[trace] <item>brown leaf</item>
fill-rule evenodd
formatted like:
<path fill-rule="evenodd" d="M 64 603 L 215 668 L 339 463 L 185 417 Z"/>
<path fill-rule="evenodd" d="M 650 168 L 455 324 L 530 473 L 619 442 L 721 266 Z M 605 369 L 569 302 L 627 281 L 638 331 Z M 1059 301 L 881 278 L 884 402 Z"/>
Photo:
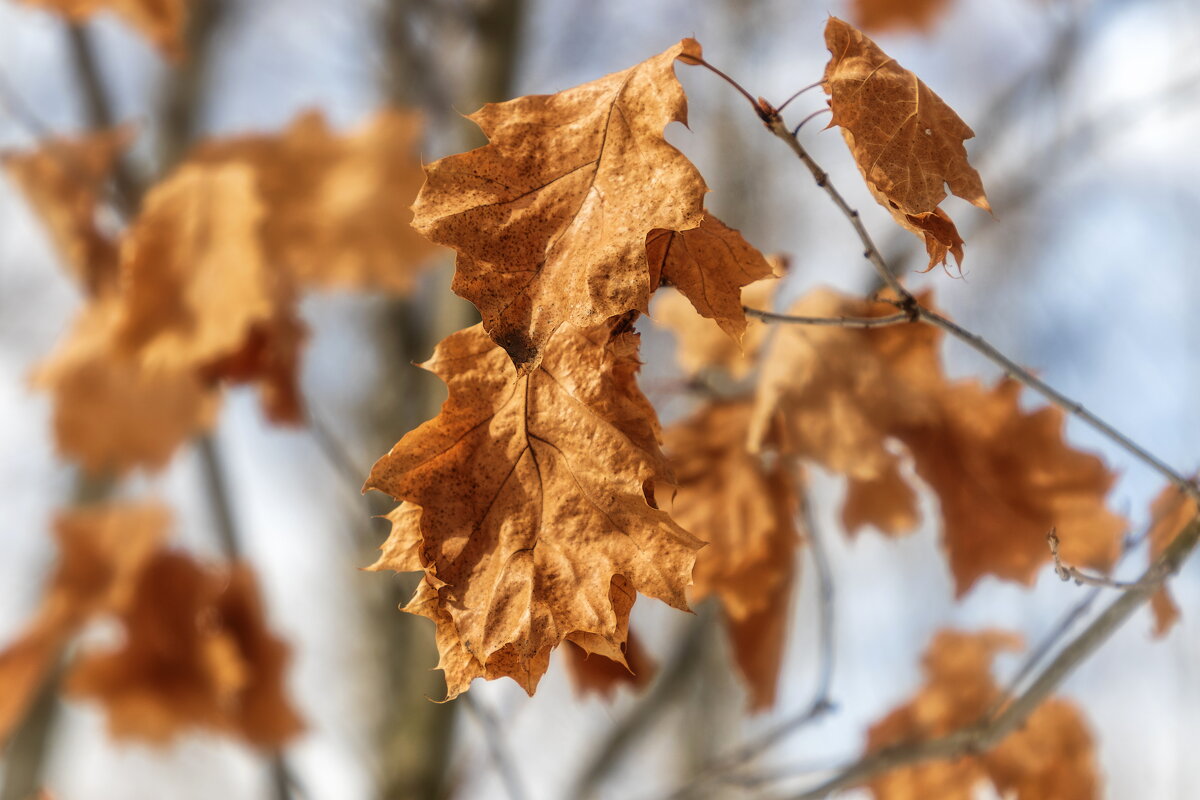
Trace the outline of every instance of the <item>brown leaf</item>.
<path fill-rule="evenodd" d="M 117 271 L 117 246 L 114 238 L 102 230 L 97 221 L 106 187 L 117 159 L 130 143 L 133 133 L 130 128 L 122 127 L 74 138 L 51 138 L 42 141 L 36 150 L 23 153 L 5 153 L 0 161 L 8 175 L 19 187 L 48 230 L 51 239 L 69 271 L 89 296 L 95 296 L 115 286 Z"/>
<path fill-rule="evenodd" d="M 577 695 L 597 694 L 606 700 L 611 700 L 617 688 L 626 685 L 636 690 L 649 685 L 657 671 L 657 665 L 645 651 L 638 637 L 630 631 L 625 649 L 625 664 L 598 654 L 589 653 L 586 649 L 570 641 L 565 649 L 568 671 Z"/>
<path fill-rule="evenodd" d="M 1100 795 L 1092 737 L 1075 705 L 1053 698 L 1035 710 L 1023 726 L 985 754 L 898 768 L 875 779 L 867 786 L 877 800 L 917 800 L 923 798 L 968 800 L 977 796 L 980 783 L 990 781 L 1000 795 L 1020 800 L 1092 800 Z M 995 630 L 973 634 L 945 630 L 937 633 L 924 657 L 926 684 L 909 703 L 896 709 L 872 726 L 868 734 L 867 752 L 875 752 L 887 746 L 936 738 L 977 722 L 999 696 L 999 691 L 989 672 L 995 653 L 1021 648 L 1019 637 Z"/>
<path fill-rule="evenodd" d="M 826 44 L 832 55 L 822 81 L 833 113 L 830 126 L 839 126 L 873 196 L 900 224 L 923 238 L 930 256 L 929 267 L 945 262 L 948 251 L 962 264 L 962 240 L 949 216 L 937 207 L 946 195 L 946 184 L 954 194 L 985 210 L 991 211 L 978 174 L 968 162 L 963 142 L 975 134 L 945 103 L 911 72 L 901 67 L 868 38 L 843 21 L 830 16 L 825 32 Z"/>
<path fill-rule="evenodd" d="M 1156 497 L 1151 506 L 1151 522 L 1148 534 L 1151 560 L 1157 559 L 1183 528 L 1200 514 L 1197 504 L 1177 487 L 1169 485 Z M 1152 597 L 1151 606 L 1155 619 L 1154 636 L 1163 637 L 1179 619 L 1180 611 L 1168 588 L 1164 585 Z"/>
<path fill-rule="evenodd" d="M 247 566 L 237 564 L 229 575 L 206 570 L 185 555 L 160 551 L 140 574 L 130 605 L 120 617 L 126 633 L 125 643 L 115 651 L 85 653 L 67 678 L 68 692 L 103 703 L 112 735 L 164 742 L 183 730 L 197 727 L 232 733 L 265 748 L 275 748 L 300 731 L 302 725 L 283 693 L 283 672 L 288 659 L 287 647 L 271 635 L 265 625 L 256 583 Z"/>
<path fill-rule="evenodd" d="M 940 366 L 940 332 L 932 326 L 912 324 L 862 330 L 833 327 L 786 326 L 779 331 L 760 383 L 750 440 L 761 443 L 769 425 L 779 424 L 778 446 L 781 451 L 810 459 L 851 479 L 842 517 L 848 531 L 870 523 L 893 535 L 911 529 L 917 520 L 916 494 L 904 475 L 905 449 L 917 473 L 939 497 L 944 541 L 959 596 L 985 574 L 1028 583 L 1051 557 L 1044 538 L 1055 527 L 1063 540 L 1063 559 L 1072 564 L 1104 569 L 1114 562 L 1127 523 L 1103 505 L 1114 478 L 1099 458 L 1073 449 L 1063 439 L 1063 412 L 1053 407 L 1026 413 L 1019 405 L 1020 385 L 1008 379 L 988 389 L 973 381 L 948 382 Z M 804 316 L 882 316 L 895 313 L 894 305 L 855 300 L 821 290 L 799 301 L 791 313 Z"/>
<path fill-rule="evenodd" d="M 729 228 L 711 214 L 705 216 L 699 227 L 684 231 L 656 230 L 651 232 L 646 241 L 646 253 L 649 264 L 651 290 L 663 285 L 675 285 L 703 317 L 714 320 L 739 345 L 748 322 L 742 308 L 741 289 L 758 280 L 775 276 L 770 263 L 734 229 Z"/>
<path fill-rule="evenodd" d="M 184 26 L 188 12 L 189 0 L 20 0 L 26 4 L 40 7 L 76 22 L 87 19 L 99 12 L 110 11 L 122 17 L 125 21 L 159 48 L 166 57 L 176 61 L 182 58 L 184 51 Z"/>
<path fill-rule="evenodd" d="M 100 613 L 113 613 L 128 607 L 134 584 L 152 554 L 160 545 L 167 525 L 167 512 L 156 506 L 112 506 L 101 508 L 87 508 L 60 515 L 54 523 L 61 558 L 48 584 L 40 609 L 23 634 L 0 654 L 0 732 L 0 743 L 4 742 L 25 713 L 67 643 L 85 622 Z"/>
<path fill-rule="evenodd" d="M 750 690 L 750 708 L 761 711 L 773 705 L 783 654 L 791 593 L 796 571 L 796 549 L 802 541 L 796 527 L 798 477 L 779 458 L 772 466 L 748 450 L 747 437 L 752 408 L 749 401 L 712 404 L 666 432 L 666 447 L 675 469 L 678 488 L 672 502 L 663 502 L 678 523 L 709 544 L 699 552 L 693 574 L 695 601 L 714 594 L 720 599 L 730 630 L 736 660 Z"/>
<path fill-rule="evenodd" d="M 436 161 L 427 167 L 427 182 L 415 204 L 414 226 L 435 242 L 452 247 L 460 254 L 453 289 L 478 307 L 486 330 L 523 372 L 536 368 L 550 335 L 565 321 L 584 329 L 631 310 L 645 311 L 651 289 L 645 250 L 646 237 L 653 229 L 682 230 L 700 225 L 705 184 L 694 166 L 663 138 L 663 128 L 672 121 L 686 122 L 686 99 L 673 71 L 674 60 L 700 56 L 700 44 L 687 38 L 665 52 L 631 68 L 556 94 L 525 97 L 486 106 L 471 116 L 491 141 L 485 147 Z"/>
<path fill-rule="evenodd" d="M 699 315 L 693 305 L 678 291 L 666 289 L 656 293 L 651 315 L 656 322 L 674 333 L 677 345 L 676 356 L 683 371 L 690 376 L 695 376 L 708 369 L 722 369 L 736 380 L 745 377 L 754 366 L 769 330 L 768 326 L 758 319 L 747 319 L 740 346 L 721 330 Z M 747 285 L 741 294 L 744 305 L 754 308 L 769 310 L 779 281 L 773 277 Z M 776 268 L 776 275 L 783 271 Z"/>
<path fill-rule="evenodd" d="M 943 14 L 949 6 L 951 0 L 854 0 L 852 4 L 852 15 L 857 26 L 862 30 L 876 33 L 895 30 L 910 29 L 929 31 L 937 17 Z"/>
<path fill-rule="evenodd" d="M 450 698 L 465 689 L 471 677 L 509 675 L 531 693 L 548 663 L 549 651 L 567 637 L 595 653 L 606 647 L 609 656 L 620 658 L 634 590 L 685 609 L 685 594 L 698 542 L 646 500 L 669 473 L 657 443 L 658 426 L 651 407 L 636 386 L 638 336 L 601 326 L 586 331 L 565 327 L 550 341 L 540 367 L 522 375 L 478 325 L 444 339 L 424 366 L 446 380 L 450 394 L 439 416 L 409 433 L 374 466 L 366 485 L 420 507 L 418 554 L 427 576 L 409 610 L 435 620 Z M 398 566 L 411 566 L 413 516 L 393 525 L 401 541 L 385 547 L 385 553 L 399 553 Z M 625 580 L 628 592 L 614 591 Z"/>
<path fill-rule="evenodd" d="M 380 290 L 401 294 L 412 292 L 421 268 L 429 264 L 431 255 L 438 249 L 410 227 L 411 206 L 425 178 L 418 155 L 423 118 L 414 111 L 382 110 L 357 131 L 346 135 L 331 132 L 319 111 L 303 113 L 281 134 L 244 136 L 204 142 L 189 156 L 189 163 L 215 167 L 241 163 L 252 168 L 264 204 L 263 241 L 268 261 L 290 273 L 298 285 Z"/>
<path fill-rule="evenodd" d="M 121 250 L 122 290 L 117 336 L 127 353 L 136 353 L 145 369 L 192 370 L 204 380 L 260 381 L 265 411 L 276 422 L 299 422 L 302 418 L 296 380 L 296 365 L 305 330 L 295 315 L 293 291 L 289 279 L 268 264 L 261 246 L 261 228 L 265 212 L 255 187 L 253 170 L 238 164 L 209 169 L 193 165 L 181 168 L 147 194 L 140 215 L 124 239 Z"/>
<path fill-rule="evenodd" d="M 970 381 L 952 385 L 941 398 L 941 424 L 904 433 L 900 437 L 912 451 L 917 474 L 929 484 L 939 498 L 945 529 L 944 538 L 958 594 L 962 595 L 984 574 L 1030 584 L 1049 557 L 1045 534 L 1055 527 L 1062 541 L 1061 554 L 1068 564 L 1106 570 L 1115 562 L 1128 523 L 1108 510 L 1103 501 L 1116 478 L 1098 457 L 1072 449 L 1063 439 L 1064 413 L 1053 406 L 1026 413 L 1019 406 L 1020 384 L 1006 378 L 990 390 Z"/>
<path fill-rule="evenodd" d="M 125 352 L 116 341 L 117 302 L 108 296 L 85 307 L 68 336 L 38 368 L 33 377 L 34 385 L 51 393 L 53 400 L 53 428 L 58 451 L 94 474 L 122 475 L 137 467 L 155 470 L 163 468 L 180 444 L 212 427 L 218 403 L 217 393 L 205 385 L 194 371 L 167 364 L 144 366 L 139 359 Z"/>

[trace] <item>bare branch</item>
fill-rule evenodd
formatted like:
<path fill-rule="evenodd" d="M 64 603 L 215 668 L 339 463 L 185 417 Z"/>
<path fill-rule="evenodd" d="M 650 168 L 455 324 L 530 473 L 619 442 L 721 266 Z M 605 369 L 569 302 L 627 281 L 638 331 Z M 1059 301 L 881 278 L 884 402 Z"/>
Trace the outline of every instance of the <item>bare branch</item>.
<path fill-rule="evenodd" d="M 814 160 L 773 109 L 767 109 L 766 113 L 760 112 L 766 126 L 774 135 L 783 140 L 811 172 L 818 186 L 822 188 L 851 224 L 864 247 L 864 254 L 885 284 L 900 298 L 894 303 L 904 311 L 942 329 L 1000 366 L 1006 374 L 1042 395 L 1052 403 L 1080 419 L 1165 478 L 1193 498 L 1200 501 L 1200 488 L 1152 454 L 1078 403 L 1064 395 L 1003 354 L 982 337 L 958 325 L 947 318 L 921 305 L 901 284 L 888 265 L 863 224 L 857 210 L 852 209 L 830 181 L 828 175 Z"/>
<path fill-rule="evenodd" d="M 829 559 L 813 517 L 811 503 L 806 496 L 802 511 L 808 546 L 817 580 L 819 660 L 818 676 L 812 701 L 800 712 L 778 723 L 724 756 L 670 794 L 665 800 L 679 800 L 690 795 L 693 789 L 709 780 L 728 780 L 726 773 L 730 773 L 783 741 L 792 734 L 836 709 L 830 696 L 835 662 L 835 590 Z"/>
<path fill-rule="evenodd" d="M 840 789 L 856 786 L 894 768 L 984 751 L 998 743 L 1021 724 L 1052 693 L 1079 664 L 1091 656 L 1136 610 L 1146 603 L 1164 580 L 1175 572 L 1200 541 L 1200 515 L 1190 522 L 1136 582 L 1121 588 L 1121 595 L 1060 651 L 1023 693 L 995 713 L 984 717 L 978 723 L 939 738 L 887 747 L 846 766 L 831 778 L 795 796 L 792 800 L 816 800 Z M 1075 401 L 1060 393 L 1000 352 L 982 337 L 921 306 L 894 275 L 862 223 L 859 215 L 830 183 L 827 173 L 815 162 L 796 137 L 787 128 L 778 112 L 759 100 L 755 110 L 769 130 L 788 145 L 851 224 L 864 247 L 864 254 L 884 282 L 899 297 L 894 303 L 912 320 L 916 319 L 942 329 L 1000 366 L 1007 374 L 1097 430 L 1121 448 L 1163 476 L 1189 496 L 1200 501 L 1200 488 Z"/>
<path fill-rule="evenodd" d="M 1002 368 L 1008 376 L 1039 393 L 1055 405 L 1089 425 L 1122 449 L 1144 463 L 1194 499 L 1200 500 L 1200 489 L 1191 481 L 1087 409 L 1080 403 L 1069 398 L 1009 358 L 979 335 L 964 328 L 932 310 L 916 304 L 916 309 L 922 321 L 935 325 L 969 346 Z"/>
<path fill-rule="evenodd" d="M 461 695 L 461 699 L 468 711 L 480 726 L 491 759 L 511 800 L 526 800 L 530 795 L 526 792 L 513 756 L 507 746 L 507 740 L 501 726 L 492 711 L 470 692 Z"/>
<path fill-rule="evenodd" d="M 811 317 L 787 315 L 746 307 L 742 308 L 747 315 L 767 321 L 802 325 L 821 326 L 830 326 L 852 328 L 874 328 L 909 323 L 913 321 L 912 315 L 908 313 L 900 313 L 883 317 L 852 317 L 848 316 L 830 317 Z"/>
<path fill-rule="evenodd" d="M 696 609 L 696 618 L 688 621 L 687 631 L 677 645 L 675 651 L 650 688 L 629 711 L 624 717 L 617 721 L 600 743 L 575 782 L 574 789 L 568 796 L 577 800 L 585 800 L 594 797 L 605 777 L 635 743 L 650 732 L 654 722 L 662 717 L 664 712 L 691 684 L 699 662 L 698 655 L 718 616 L 714 602 L 705 602 Z"/>
<path fill-rule="evenodd" d="M 1119 581 L 1100 575 L 1091 575 L 1076 567 L 1065 564 L 1061 559 L 1059 551 L 1060 541 L 1054 528 L 1047 535 L 1047 542 L 1053 559 L 1055 572 L 1063 582 L 1074 580 L 1077 585 L 1087 585 L 1099 588 L 1127 589 L 1135 586 L 1137 582 Z"/>
<path fill-rule="evenodd" d="M 895 768 L 936 760 L 950 759 L 990 749 L 1018 727 L 1065 679 L 1082 662 L 1088 658 L 1137 610 L 1146 603 L 1167 577 L 1175 573 L 1200 540 L 1200 515 L 1191 521 L 1134 584 L 1129 587 L 1059 653 L 1028 688 L 996 715 L 986 718 L 975 725 L 936 739 L 885 748 L 850 765 L 828 780 L 813 788 L 793 796 L 791 800 L 818 800 L 837 790 L 857 785 Z"/>

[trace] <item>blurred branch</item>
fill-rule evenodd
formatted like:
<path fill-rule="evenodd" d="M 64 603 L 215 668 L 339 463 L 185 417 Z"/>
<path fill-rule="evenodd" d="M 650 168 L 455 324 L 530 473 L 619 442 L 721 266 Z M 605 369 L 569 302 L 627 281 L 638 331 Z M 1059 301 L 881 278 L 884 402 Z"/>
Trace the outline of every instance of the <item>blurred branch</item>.
<path fill-rule="evenodd" d="M 732 778 L 727 774 L 746 765 L 809 724 L 824 717 L 836 708 L 831 698 L 831 692 L 835 661 L 835 589 L 830 561 L 821 536 L 815 523 L 810 497 L 805 497 L 801 512 L 817 581 L 818 651 L 818 673 L 812 701 L 802 711 L 776 724 L 719 759 L 692 779 L 667 796 L 666 800 L 680 800 L 689 796 L 693 790 L 706 782 L 716 780 L 741 785 L 740 780 Z"/>
<path fill-rule="evenodd" d="M 44 763 L 59 713 L 58 694 L 63 664 L 59 664 L 43 683 L 20 724 L 13 733 L 4 751 L 3 785 L 0 789 L 0 800 L 32 800 L 42 787 Z"/>
<path fill-rule="evenodd" d="M 461 695 L 461 700 L 468 711 L 477 722 L 483 734 L 489 754 L 505 788 L 510 800 L 527 800 L 529 795 L 524 788 L 514 757 L 507 745 L 506 736 L 493 712 L 473 694 L 468 692 Z"/>
<path fill-rule="evenodd" d="M 913 321 L 911 313 L 900 313 L 883 317 L 816 317 L 796 316 L 743 307 L 743 311 L 750 316 L 767 321 L 801 325 L 843 327 L 860 329 L 882 327 L 900 324 L 906 324 Z"/>
<path fill-rule="evenodd" d="M 794 800 L 816 800 L 834 791 L 858 784 L 897 767 L 984 751 L 1001 741 L 1030 715 L 1080 662 L 1088 658 L 1146 601 L 1168 576 L 1173 575 L 1200 540 L 1200 516 L 1181 531 L 1161 556 L 1043 669 L 1029 687 L 996 715 L 944 737 L 885 748 L 850 765 L 834 777 L 809 790 L 795 796 Z M 1003 368 L 1006 373 L 1088 424 L 1193 498 L 1200 499 L 1200 488 L 1128 438 L 1009 359 L 979 335 L 922 306 L 899 283 L 863 225 L 857 211 L 849 206 L 772 106 L 762 101 L 753 101 L 754 109 L 769 131 L 784 142 L 804 164 L 821 187 L 848 220 L 864 247 L 864 254 L 884 282 L 897 293 L 896 306 L 925 323 L 939 327 Z"/>
<path fill-rule="evenodd" d="M 524 8 L 524 0 L 482 0 L 473 16 L 468 5 L 424 0 L 385 0 L 379 22 L 380 39 L 385 52 L 382 89 L 390 105 L 421 105 L 433 119 L 450 119 L 454 105 L 505 99 L 509 94 L 519 52 L 519 34 Z M 412 593 L 417 579 L 410 575 L 364 587 L 381 595 L 373 598 L 383 671 L 380 694 L 392 700 L 380 710 L 380 796 L 386 800 L 439 800 L 445 796 L 457 703 L 436 704 L 425 699 L 443 692 L 441 674 L 430 669 L 436 661 L 432 633 L 425 623 L 395 611 Z M 390 301 L 373 315 L 380 371 L 363 416 L 371 420 L 365 435 L 371 452 L 384 452 L 408 431 L 437 412 L 445 389 L 435 377 L 410 365 L 427 357 L 434 344 L 446 335 L 478 320 L 473 308 L 451 292 L 443 270 L 431 299 Z M 447 62 L 444 35 L 471 35 L 478 61 L 472 71 Z M 348 459 L 331 451 L 329 430 L 317 430 L 318 442 L 344 471 Z M 366 502 L 373 515 L 389 511 L 388 498 L 373 492 Z M 457 139 L 481 135 L 470 123 L 460 122 L 453 131 Z M 466 73 L 468 97 L 461 97 L 450 79 Z M 374 549 L 379 544 L 373 537 L 363 545 Z"/>
<path fill-rule="evenodd" d="M 690 685 L 699 664 L 699 655 L 709 631 L 714 627 L 718 618 L 716 603 L 709 601 L 700 606 L 694 619 L 690 620 L 685 633 L 678 643 L 673 653 L 651 687 L 624 716 L 613 725 L 587 761 L 568 796 L 574 800 L 586 800 L 595 796 L 604 779 L 630 750 L 653 729 L 654 725 Z"/>
<path fill-rule="evenodd" d="M 1146 603 L 1167 577 L 1174 574 L 1200 541 L 1200 517 L 1196 517 L 1176 537 L 1159 558 L 1155 560 L 1134 585 L 1127 589 L 1059 653 L 1024 692 L 996 714 L 974 725 L 935 739 L 884 748 L 846 767 L 835 776 L 813 788 L 795 795 L 791 800 L 818 800 L 835 791 L 860 784 L 876 776 L 897 768 L 935 760 L 953 759 L 965 755 L 983 752 L 998 744 L 1019 726 L 1062 682 L 1078 665 L 1089 657 L 1138 609 Z"/>
<path fill-rule="evenodd" d="M 890 301 L 913 319 L 935 326 L 967 345 L 1003 369 L 1005 374 L 1037 392 L 1054 404 L 1082 421 L 1164 477 L 1191 497 L 1200 500 L 1200 488 L 1079 403 L 1066 396 L 1006 356 L 981 336 L 960 326 L 942 315 L 922 305 L 900 284 L 863 224 L 858 211 L 851 207 L 832 183 L 828 175 L 815 161 L 773 108 L 763 101 L 754 101 L 754 109 L 769 131 L 786 144 L 808 169 L 817 185 L 825 192 L 850 223 L 864 248 L 863 255 L 874 267 L 879 277 L 900 299 Z M 731 79 L 705 62 L 701 62 L 735 85 Z"/>

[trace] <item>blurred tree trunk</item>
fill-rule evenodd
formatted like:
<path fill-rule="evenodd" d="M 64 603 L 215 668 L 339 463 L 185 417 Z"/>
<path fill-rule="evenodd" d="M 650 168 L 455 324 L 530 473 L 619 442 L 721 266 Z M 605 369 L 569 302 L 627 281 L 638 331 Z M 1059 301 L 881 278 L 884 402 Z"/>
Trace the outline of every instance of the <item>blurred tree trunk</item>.
<path fill-rule="evenodd" d="M 223 0 L 208 0 L 195 4 L 189 17 L 186 38 L 188 58 L 170 73 L 160 106 L 160 172 L 164 172 L 174 164 L 192 140 L 203 95 L 212 40 L 223 10 Z M 62 668 L 60 664 L 47 679 L 5 751 L 3 785 L 0 789 L 0 800 L 31 800 L 43 787 L 46 759 L 53 745 L 59 709 L 59 694 Z M 88 130 L 103 130 L 117 123 L 99 59 L 86 22 L 67 24 L 66 47 L 79 88 L 83 119 Z M 114 170 L 115 201 L 120 212 L 128 218 L 135 213 L 146 185 L 122 158 Z M 75 476 L 71 504 L 78 506 L 103 503 L 111 497 L 115 482 L 111 475 L 90 475 L 80 469 Z"/>
<path fill-rule="evenodd" d="M 434 3 L 388 0 L 380 26 L 386 58 L 382 85 L 390 105 L 424 108 L 433 128 L 442 119 L 456 125 L 445 137 L 460 148 L 481 144 L 479 131 L 453 114 L 454 108 L 473 108 L 485 102 L 506 99 L 512 92 L 524 0 L 493 0 L 476 4 L 473 19 L 448 20 L 437 15 L 449 13 Z M 404 575 L 388 584 L 382 598 L 373 604 L 379 615 L 371 628 L 378 633 L 382 661 L 381 780 L 379 796 L 385 800 L 434 800 L 450 794 L 449 762 L 457 704 L 430 702 L 445 693 L 443 675 L 432 669 L 438 660 L 429 622 L 396 612 L 396 607 L 406 602 L 416 587 L 418 576 Z M 377 307 L 371 322 L 378 351 L 379 372 L 364 416 L 370 423 L 365 438 L 372 453 L 383 454 L 405 433 L 435 414 L 446 393 L 440 380 L 410 365 L 428 358 L 434 345 L 448 334 L 479 321 L 472 307 L 451 293 L 445 265 L 422 289 L 423 299 L 390 300 Z M 453 87 L 454 67 L 439 61 L 443 48 L 439 36 L 470 36 L 478 59 L 469 86 Z M 391 510 L 389 498 L 372 492 L 372 504 L 376 514 Z M 386 525 L 372 528 L 376 536 L 368 545 L 374 550 L 386 535 Z"/>

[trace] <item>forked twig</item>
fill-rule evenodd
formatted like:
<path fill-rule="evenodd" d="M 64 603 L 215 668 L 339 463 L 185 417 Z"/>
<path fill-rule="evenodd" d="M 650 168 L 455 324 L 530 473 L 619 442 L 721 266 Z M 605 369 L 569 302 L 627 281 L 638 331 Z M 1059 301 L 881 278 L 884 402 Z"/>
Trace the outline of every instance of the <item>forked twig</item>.
<path fill-rule="evenodd" d="M 1200 541 L 1200 515 L 1184 528 L 1136 582 L 1121 587 L 1121 593 L 1041 671 L 1027 689 L 996 713 L 988 714 L 976 724 L 935 739 L 889 746 L 845 766 L 829 779 L 794 796 L 791 800 L 818 800 L 835 791 L 859 784 L 898 767 L 988 750 L 1017 728 L 1065 679 L 1075 667 L 1092 655 L 1179 567 Z M 864 247 L 863 255 L 898 299 L 892 301 L 902 311 L 949 333 L 1004 369 L 1007 374 L 1098 431 L 1115 444 L 1163 476 L 1189 496 L 1200 501 L 1200 487 L 1099 418 L 1010 359 L 977 334 L 920 305 L 894 275 L 863 224 L 857 211 L 846 202 L 822 169 L 784 123 L 778 111 L 761 100 L 754 103 L 756 112 L 773 135 L 785 142 L 851 224 Z"/>
<path fill-rule="evenodd" d="M 1139 582 L 1119 581 L 1100 575 L 1092 575 L 1076 567 L 1064 563 L 1061 558 L 1059 550 L 1060 541 L 1053 527 L 1047 535 L 1047 541 L 1053 560 L 1055 573 L 1064 582 L 1073 581 L 1078 585 L 1086 585 L 1099 588 L 1127 589 L 1135 587 Z"/>

